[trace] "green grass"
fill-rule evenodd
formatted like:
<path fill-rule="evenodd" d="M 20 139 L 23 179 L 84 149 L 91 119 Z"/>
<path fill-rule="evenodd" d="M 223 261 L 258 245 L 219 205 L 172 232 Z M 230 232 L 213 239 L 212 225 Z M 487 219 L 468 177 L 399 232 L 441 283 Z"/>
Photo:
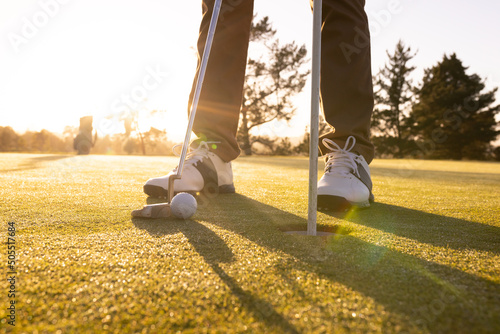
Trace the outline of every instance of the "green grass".
<path fill-rule="evenodd" d="M 369 210 L 354 211 L 342 216 L 322 213 L 317 216 L 320 229 L 337 231 L 337 235 L 328 239 L 283 234 L 286 229 L 306 229 L 308 160 L 301 158 L 240 158 L 234 164 L 237 194 L 219 196 L 202 202 L 193 220 L 132 220 L 129 213 L 147 203 L 141 187 L 148 178 L 161 175 L 176 165 L 178 159 L 165 157 L 82 156 L 2 154 L 0 158 L 0 206 L 2 249 L 2 263 L 6 263 L 6 235 L 8 222 L 15 222 L 17 229 L 17 321 L 15 329 L 2 320 L 0 332 L 37 333 L 154 332 L 342 333 L 347 332 L 402 333 L 499 333 L 500 326 L 500 165 L 496 163 L 430 161 L 378 160 L 371 164 L 377 202 Z M 0 301 L 0 319 L 6 318 L 7 284 L 4 280 Z"/>

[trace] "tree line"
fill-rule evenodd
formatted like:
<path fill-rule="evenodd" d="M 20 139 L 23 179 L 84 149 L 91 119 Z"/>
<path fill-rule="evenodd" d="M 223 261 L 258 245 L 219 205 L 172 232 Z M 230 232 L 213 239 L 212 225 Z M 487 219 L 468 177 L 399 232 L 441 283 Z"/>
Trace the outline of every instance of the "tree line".
<path fill-rule="evenodd" d="M 75 139 L 78 135 L 79 131 L 78 127 L 67 126 L 62 135 L 52 133 L 46 130 L 36 131 L 28 131 L 22 134 L 18 134 L 10 127 L 4 127 L 0 126 L 0 152 L 61 153 L 75 152 Z M 107 135 L 96 139 L 94 145 L 91 149 L 91 153 L 98 154 L 115 154 L 120 155 L 131 154 L 168 155 L 172 155 L 172 148 L 175 144 L 167 139 L 166 131 L 152 128 L 148 131 L 142 133 L 142 140 L 137 137 L 120 134 Z"/>
<path fill-rule="evenodd" d="M 393 53 L 388 53 L 388 61 L 374 78 L 375 90 L 375 107 L 372 120 L 372 138 L 379 156 L 439 159 L 469 159 L 482 160 L 495 158 L 499 160 L 500 148 L 491 145 L 500 132 L 496 118 L 500 110 L 500 106 L 494 102 L 497 88 L 485 91 L 485 81 L 478 74 L 469 74 L 467 69 L 456 54 L 446 55 L 435 65 L 424 70 L 421 84 L 414 85 L 411 79 L 411 74 L 416 68 L 409 63 L 417 54 L 399 40 Z"/>
<path fill-rule="evenodd" d="M 500 106 L 494 102 L 497 88 L 485 91 L 485 80 L 476 74 L 470 74 L 456 54 L 446 55 L 435 65 L 426 69 L 420 83 L 414 84 L 411 78 L 416 67 L 410 64 L 418 54 L 400 40 L 393 52 L 387 52 L 388 60 L 384 67 L 373 77 L 375 106 L 372 119 L 372 137 L 377 157 L 404 158 L 500 160 L 500 147 L 493 147 L 492 143 L 500 133 L 498 123 L 495 118 L 500 113 Z M 249 54 L 260 54 L 260 58 L 249 58 L 237 140 L 244 154 L 299 155 L 308 153 L 309 139 L 307 128 L 301 140 L 256 134 L 254 130 L 267 123 L 274 121 L 289 121 L 297 111 L 293 104 L 293 97 L 302 92 L 309 74 L 306 46 L 293 43 L 281 44 L 268 18 L 264 17 L 252 25 L 250 48 L 255 50 Z M 91 153 L 136 154 L 169 154 L 173 143 L 169 142 L 165 131 L 152 128 L 147 132 L 139 132 L 137 123 L 138 113 L 131 113 L 124 121 L 125 133 L 107 136 L 97 139 Z M 10 127 L 0 127 L 0 152 L 67 152 L 73 150 L 73 139 L 78 133 L 78 128 L 67 127 L 61 138 L 45 130 L 18 135 Z M 323 120 L 320 124 L 320 134 L 329 131 L 329 127 Z"/>
<path fill-rule="evenodd" d="M 411 61 L 418 54 L 399 40 L 393 53 L 387 52 L 388 60 L 384 67 L 373 77 L 375 106 L 372 119 L 372 137 L 377 157 L 402 158 L 500 160 L 500 148 L 492 145 L 500 133 L 499 125 L 496 119 L 500 111 L 500 105 L 495 103 L 497 88 L 485 91 L 485 80 L 476 74 L 470 74 L 456 54 L 446 55 L 435 65 L 425 70 L 421 83 L 414 84 L 411 78 L 416 67 L 411 65 Z M 263 150 L 268 153 L 286 155 L 308 153 L 309 139 L 307 131 L 299 145 L 293 146 L 289 138 L 278 139 L 252 134 L 251 129 L 274 120 L 290 121 L 295 111 L 290 99 L 303 90 L 309 70 L 304 68 L 307 52 L 304 46 L 297 46 L 293 43 L 280 46 L 275 36 L 276 32 L 266 17 L 252 26 L 251 43 L 264 45 L 268 53 L 264 59 L 249 59 L 238 139 L 245 154 L 249 155 Z M 320 123 L 320 134 L 330 129 L 324 121 Z"/>

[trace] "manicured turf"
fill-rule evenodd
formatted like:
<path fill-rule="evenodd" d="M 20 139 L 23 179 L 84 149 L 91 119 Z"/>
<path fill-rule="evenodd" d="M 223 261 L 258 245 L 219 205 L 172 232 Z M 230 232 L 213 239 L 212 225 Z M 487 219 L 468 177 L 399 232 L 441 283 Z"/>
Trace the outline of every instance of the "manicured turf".
<path fill-rule="evenodd" d="M 282 229 L 305 229 L 307 206 L 307 158 L 242 158 L 233 163 L 237 193 L 202 200 L 197 214 L 189 221 L 131 219 L 130 212 L 147 202 L 141 186 L 150 177 L 159 176 L 176 165 L 177 158 L 151 157 L 84 156 L 1 154 L 0 159 L 0 205 L 3 271 L 7 261 L 6 238 L 8 222 L 15 222 L 17 259 L 16 328 L 2 320 L 0 332 L 77 333 L 203 332 L 296 333 L 363 332 L 500 333 L 500 164 L 494 163 L 387 160 L 377 160 L 372 165 L 376 202 L 372 208 L 343 215 L 320 213 L 317 220 L 321 229 L 335 231 L 337 235 L 327 239 L 283 234 Z M 9 300 L 7 283 L 4 279 L 1 295 L 0 318 L 5 319 Z"/>

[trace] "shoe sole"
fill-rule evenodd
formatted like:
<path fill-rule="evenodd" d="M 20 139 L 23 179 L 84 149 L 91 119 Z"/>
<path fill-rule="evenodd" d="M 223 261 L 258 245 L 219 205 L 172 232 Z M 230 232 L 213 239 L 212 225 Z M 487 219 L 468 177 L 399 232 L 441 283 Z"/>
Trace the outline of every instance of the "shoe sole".
<path fill-rule="evenodd" d="M 318 195 L 318 199 L 317 208 L 320 211 L 346 212 L 353 208 L 366 208 L 370 207 L 370 201 L 362 202 L 351 202 L 342 197 L 338 196 L 324 195 Z"/>
<path fill-rule="evenodd" d="M 150 197 L 157 198 L 168 198 L 168 191 L 162 187 L 153 185 L 144 185 L 143 189 L 146 194 Z M 206 187 L 202 190 L 210 193 L 227 194 L 231 193 L 235 193 L 235 189 L 234 184 L 229 185 L 218 186 L 218 191 L 210 187 Z M 192 194 L 196 194 L 196 191 L 184 191 Z M 178 193 L 180 192 L 174 192 L 174 195 Z"/>

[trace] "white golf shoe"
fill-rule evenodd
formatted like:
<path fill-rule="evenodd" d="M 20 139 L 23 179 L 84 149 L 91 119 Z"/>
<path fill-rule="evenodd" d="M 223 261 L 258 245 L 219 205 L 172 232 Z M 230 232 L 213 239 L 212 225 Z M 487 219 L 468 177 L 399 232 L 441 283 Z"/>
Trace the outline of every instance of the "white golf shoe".
<path fill-rule="evenodd" d="M 201 141 L 197 149 L 190 147 L 185 162 L 181 179 L 174 180 L 174 193 L 184 192 L 195 193 L 205 191 L 212 193 L 235 193 L 235 188 L 233 182 L 233 176 L 231 162 L 225 162 L 214 153 L 208 150 L 210 142 L 205 142 Z M 177 166 L 173 171 L 162 177 L 149 179 L 144 185 L 144 192 L 151 197 L 161 197 L 166 198 L 168 194 L 169 177 L 177 172 Z"/>
<path fill-rule="evenodd" d="M 325 173 L 318 183 L 318 210 L 341 211 L 347 211 L 352 207 L 365 208 L 370 206 L 370 202 L 374 202 L 374 197 L 372 193 L 372 184 L 369 167 L 364 157 L 351 151 L 356 143 L 355 137 L 350 136 L 345 144 L 344 148 L 342 148 L 330 139 L 323 139 L 323 145 L 331 151 L 326 156 L 326 160 Z"/>

